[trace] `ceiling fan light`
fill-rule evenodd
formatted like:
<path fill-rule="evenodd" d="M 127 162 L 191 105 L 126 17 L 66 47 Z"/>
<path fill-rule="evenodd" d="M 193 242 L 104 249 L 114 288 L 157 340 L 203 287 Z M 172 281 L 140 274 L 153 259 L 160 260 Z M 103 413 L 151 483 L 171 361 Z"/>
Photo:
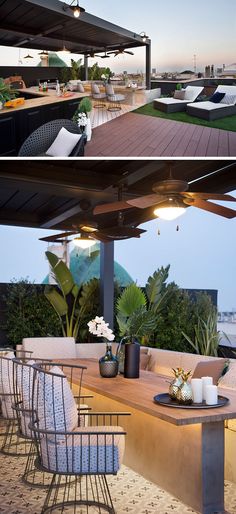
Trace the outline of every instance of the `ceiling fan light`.
<path fill-rule="evenodd" d="M 73 239 L 73 244 L 77 247 L 78 247 L 82 249 L 86 249 L 90 248 L 96 244 L 96 241 L 88 237 L 86 237 L 82 236 L 84 237 L 77 237 Z"/>
<path fill-rule="evenodd" d="M 184 214 L 186 210 L 184 207 L 176 206 L 167 206 L 163 207 L 158 207 L 154 210 L 154 214 L 161 219 L 169 221 L 177 219 L 179 217 Z"/>

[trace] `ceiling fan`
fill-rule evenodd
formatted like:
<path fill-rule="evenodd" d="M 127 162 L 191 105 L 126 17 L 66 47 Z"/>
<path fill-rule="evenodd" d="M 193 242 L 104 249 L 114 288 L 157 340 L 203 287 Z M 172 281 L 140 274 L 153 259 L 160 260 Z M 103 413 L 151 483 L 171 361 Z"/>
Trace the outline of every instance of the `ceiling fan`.
<path fill-rule="evenodd" d="M 115 57 L 119 55 L 126 54 L 133 55 L 135 54 L 131 51 L 126 50 L 122 48 L 120 48 L 114 51 L 107 52 L 108 55 L 114 54 L 114 58 Z"/>
<path fill-rule="evenodd" d="M 100 55 L 94 53 L 96 52 L 92 50 L 91 51 L 84 54 L 86 56 L 84 57 L 90 58 L 88 57 L 92 58 L 96 57 L 100 57 Z"/>
<path fill-rule="evenodd" d="M 214 203 L 207 200 L 212 200 L 228 202 L 236 202 L 236 198 L 227 194 L 221 194 L 202 192 L 188 192 L 189 186 L 187 181 L 172 178 L 171 170 L 168 178 L 154 183 L 152 187 L 153 193 L 148 195 L 143 196 L 128 200 L 119 200 L 115 202 L 96 206 L 93 211 L 94 215 L 104 214 L 117 211 L 121 211 L 132 208 L 149 209 L 153 206 L 155 207 L 154 214 L 161 219 L 173 220 L 184 213 L 187 206 L 193 206 L 213 213 L 229 219 L 236 217 L 236 210 Z"/>
<path fill-rule="evenodd" d="M 105 243 L 117 240 L 121 240 L 131 238 L 133 237 L 138 238 L 140 237 L 142 233 L 146 232 L 145 230 L 137 228 L 133 226 L 124 226 L 124 217 L 122 212 L 119 212 L 118 217 L 117 224 L 114 226 L 101 229 L 98 230 L 96 224 L 82 225 L 77 227 L 75 226 L 73 231 L 69 231 L 42 238 L 39 239 L 42 241 L 52 243 L 52 242 L 68 244 L 69 242 L 73 241 L 75 245 L 84 248 L 88 248 L 94 245 L 97 241 Z M 73 239 L 67 239 L 72 236 L 78 236 Z"/>
<path fill-rule="evenodd" d="M 110 58 L 110 55 L 108 55 L 107 50 L 105 50 L 103 55 L 99 55 L 99 57 L 103 59 Z"/>

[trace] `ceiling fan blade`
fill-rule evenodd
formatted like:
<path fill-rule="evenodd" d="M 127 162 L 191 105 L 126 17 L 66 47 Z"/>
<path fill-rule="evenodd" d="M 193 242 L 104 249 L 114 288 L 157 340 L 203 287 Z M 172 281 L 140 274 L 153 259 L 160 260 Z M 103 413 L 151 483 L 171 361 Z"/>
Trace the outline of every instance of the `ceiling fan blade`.
<path fill-rule="evenodd" d="M 131 51 L 129 51 L 125 50 L 124 53 L 128 54 L 133 56 L 135 54 Z"/>
<path fill-rule="evenodd" d="M 98 205 L 94 208 L 93 213 L 94 215 L 105 214 L 110 212 L 114 212 L 124 210 L 129 209 L 133 207 L 132 205 L 129 205 L 129 203 L 125 201 L 118 201 L 116 202 L 108 203 L 106 204 Z"/>
<path fill-rule="evenodd" d="M 45 242 L 60 242 L 60 238 L 61 239 L 68 237 L 69 237 L 78 233 L 78 231 L 72 231 L 70 232 L 65 232 L 58 234 L 54 234 L 53 236 L 49 236 L 42 238 L 38 239 Z"/>
<path fill-rule="evenodd" d="M 149 194 L 151 195 L 147 195 L 130 200 L 127 200 L 127 202 L 130 206 L 139 208 L 144 209 L 162 202 L 166 200 L 166 196 L 162 195 L 154 194 Z"/>
<path fill-rule="evenodd" d="M 236 198 L 230 195 L 224 194 L 207 193 L 193 192 L 186 192 L 182 193 L 179 193 L 185 197 L 190 198 L 199 198 L 205 200 L 209 199 L 221 201 L 227 201 L 236 202 Z"/>
<path fill-rule="evenodd" d="M 199 198 L 195 199 L 190 199 L 184 198 L 183 201 L 188 205 L 196 207 L 206 211 L 208 211 L 226 218 L 231 219 L 236 217 L 236 210 L 235 210 L 218 205 L 214 203 L 203 200 Z"/>
<path fill-rule="evenodd" d="M 90 235 L 91 238 L 103 243 L 110 242 L 110 238 L 104 235 L 102 231 L 99 231 Z"/>
<path fill-rule="evenodd" d="M 101 231 L 106 236 L 111 239 L 116 240 L 126 239 L 134 237 L 139 238 L 146 230 L 141 229 L 133 227 L 120 226 L 116 226 L 114 227 L 110 227 L 106 228 Z"/>

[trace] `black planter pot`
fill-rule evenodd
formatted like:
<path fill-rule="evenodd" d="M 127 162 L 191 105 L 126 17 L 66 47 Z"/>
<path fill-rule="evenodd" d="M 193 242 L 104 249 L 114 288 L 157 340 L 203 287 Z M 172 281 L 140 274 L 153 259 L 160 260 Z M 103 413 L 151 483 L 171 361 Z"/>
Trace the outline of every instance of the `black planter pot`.
<path fill-rule="evenodd" d="M 124 373 L 124 377 L 126 378 L 135 379 L 139 378 L 140 362 L 140 344 L 135 340 L 134 340 L 130 343 L 125 344 L 125 352 Z"/>

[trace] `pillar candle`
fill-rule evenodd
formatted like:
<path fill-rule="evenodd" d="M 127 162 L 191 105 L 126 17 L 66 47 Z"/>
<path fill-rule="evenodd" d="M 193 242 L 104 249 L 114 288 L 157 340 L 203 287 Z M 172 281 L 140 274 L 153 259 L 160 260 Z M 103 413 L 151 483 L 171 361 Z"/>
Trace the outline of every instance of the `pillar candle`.
<path fill-rule="evenodd" d="M 191 381 L 192 392 L 193 396 L 193 403 L 202 403 L 203 397 L 203 386 L 202 379 L 196 378 L 194 380 L 194 377 Z"/>
<path fill-rule="evenodd" d="M 202 377 L 202 381 L 203 393 L 203 400 L 206 400 L 206 386 L 208 385 L 212 385 L 213 383 L 213 378 L 211 377 Z"/>
<path fill-rule="evenodd" d="M 209 405 L 216 405 L 218 402 L 218 390 L 217 386 L 213 385 L 206 385 L 205 389 L 206 393 L 206 404 Z"/>

